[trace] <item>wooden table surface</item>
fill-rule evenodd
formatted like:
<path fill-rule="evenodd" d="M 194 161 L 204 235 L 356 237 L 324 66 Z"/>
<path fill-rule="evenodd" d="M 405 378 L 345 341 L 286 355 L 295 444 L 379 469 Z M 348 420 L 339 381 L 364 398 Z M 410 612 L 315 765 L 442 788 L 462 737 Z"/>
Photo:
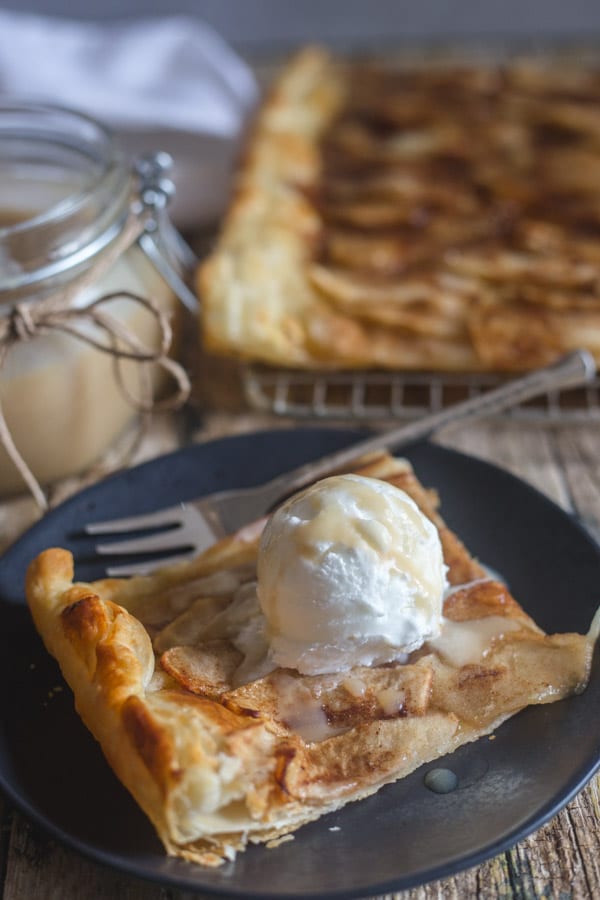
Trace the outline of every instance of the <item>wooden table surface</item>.
<path fill-rule="evenodd" d="M 432 898 L 538 898 L 562 900 L 600 897 L 600 812 L 599 781 L 598 776 L 552 821 L 512 849 L 475 868 L 441 881 L 391 896 L 405 900 Z M 567 510 L 576 512 L 596 537 L 600 539 L 600 425 L 525 425 L 508 422 L 480 423 L 439 435 L 439 442 L 499 464 L 539 489 Z M 179 900 L 199 896 L 138 881 L 89 861 L 51 839 L 5 802 L 1 805 L 2 823 L 0 862 L 3 900 L 132 900 Z M 205 413 L 201 421 L 196 415 L 170 415 L 157 418 L 138 453 L 137 460 L 151 457 L 186 443 L 263 427 L 294 424 L 241 410 Z M 33 504 L 25 497 L 0 504 L 0 550 L 8 545 L 34 518 Z M 76 480 L 63 487 L 55 499 L 79 486 Z M 589 724 L 600 731 L 600 721 Z"/>

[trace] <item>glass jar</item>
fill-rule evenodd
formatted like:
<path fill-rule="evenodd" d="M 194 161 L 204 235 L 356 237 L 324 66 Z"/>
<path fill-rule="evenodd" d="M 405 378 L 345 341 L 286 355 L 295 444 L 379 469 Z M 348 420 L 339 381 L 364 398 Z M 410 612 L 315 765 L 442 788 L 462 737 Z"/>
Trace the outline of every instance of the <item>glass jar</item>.
<path fill-rule="evenodd" d="M 178 304 L 173 287 L 186 289 L 178 274 L 181 257 L 165 249 L 175 234 L 164 213 L 170 187 L 164 178 L 165 160 L 160 157 L 132 170 L 110 134 L 101 124 L 79 113 L 57 107 L 16 103 L 0 105 L 0 317 L 9 317 L 17 304 L 34 307 L 50 298 L 68 297 L 70 306 L 83 307 L 98 296 L 123 291 L 149 298 L 172 317 Z M 113 357 L 60 330 L 29 335 L 11 344 L 0 373 L 0 401 L 13 442 L 38 481 L 44 484 L 84 470 L 108 449 L 136 413 L 116 380 Z M 110 315 L 147 347 L 157 349 L 160 337 L 158 320 L 139 304 L 124 296 L 110 302 Z M 0 445 L 0 495 L 23 489 L 23 480 L 9 456 Z M 141 239 L 124 249 L 107 267 L 97 264 L 115 253 L 128 222 L 144 213 L 145 221 Z M 134 394 L 139 372 L 131 361 L 123 366 L 124 384 Z M 96 325 L 86 321 L 82 329 L 93 336 Z M 149 206 L 153 206 L 156 216 L 147 216 Z"/>

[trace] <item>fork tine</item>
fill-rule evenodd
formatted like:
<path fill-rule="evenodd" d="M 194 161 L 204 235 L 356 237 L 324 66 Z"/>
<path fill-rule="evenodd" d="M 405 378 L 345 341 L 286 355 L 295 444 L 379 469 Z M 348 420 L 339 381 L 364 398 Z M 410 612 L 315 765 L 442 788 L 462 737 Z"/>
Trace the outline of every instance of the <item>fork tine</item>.
<path fill-rule="evenodd" d="M 142 515 L 90 523 L 85 526 L 85 533 L 92 535 L 118 533 L 127 532 L 155 527 L 165 527 L 169 525 L 176 525 L 180 523 L 182 515 L 182 503 L 175 506 Z"/>
<path fill-rule="evenodd" d="M 161 532 L 144 537 L 98 544 L 95 549 L 99 555 L 136 555 L 171 550 L 188 546 L 193 547 L 195 543 L 189 530 L 181 527 L 167 532 Z"/>

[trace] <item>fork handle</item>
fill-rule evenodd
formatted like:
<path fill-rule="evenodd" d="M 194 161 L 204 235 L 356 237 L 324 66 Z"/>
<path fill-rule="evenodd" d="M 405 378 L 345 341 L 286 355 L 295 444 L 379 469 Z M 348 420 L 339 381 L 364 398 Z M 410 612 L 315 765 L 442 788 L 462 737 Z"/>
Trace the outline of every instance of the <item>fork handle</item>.
<path fill-rule="evenodd" d="M 595 360 L 587 350 L 579 349 L 563 357 L 553 364 L 530 373 L 482 394 L 423 417 L 418 420 L 378 434 L 276 477 L 269 484 L 275 501 L 371 452 L 383 449 L 395 449 L 400 446 L 431 435 L 447 425 L 475 417 L 489 416 L 550 390 L 579 386 L 593 378 L 596 372 Z"/>

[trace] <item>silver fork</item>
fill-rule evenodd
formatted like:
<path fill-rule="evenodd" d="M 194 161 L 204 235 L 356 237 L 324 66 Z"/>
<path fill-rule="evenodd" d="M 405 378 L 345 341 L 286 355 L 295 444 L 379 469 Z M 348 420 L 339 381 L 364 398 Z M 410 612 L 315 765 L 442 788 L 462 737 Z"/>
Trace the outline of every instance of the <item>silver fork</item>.
<path fill-rule="evenodd" d="M 497 388 L 388 431 L 377 434 L 343 449 L 284 473 L 265 483 L 249 488 L 224 490 L 148 514 L 88 524 L 84 530 L 91 535 L 123 534 L 141 530 L 169 529 L 146 536 L 96 545 L 96 552 L 102 556 L 171 553 L 153 561 L 106 567 L 107 574 L 118 576 L 146 573 L 165 565 L 196 555 L 219 539 L 264 516 L 280 501 L 295 491 L 373 451 L 398 449 L 402 445 L 431 435 L 445 426 L 472 418 L 492 415 L 542 393 L 581 385 L 594 377 L 597 368 L 592 357 L 586 350 L 577 350 L 549 366 L 508 382 Z"/>

